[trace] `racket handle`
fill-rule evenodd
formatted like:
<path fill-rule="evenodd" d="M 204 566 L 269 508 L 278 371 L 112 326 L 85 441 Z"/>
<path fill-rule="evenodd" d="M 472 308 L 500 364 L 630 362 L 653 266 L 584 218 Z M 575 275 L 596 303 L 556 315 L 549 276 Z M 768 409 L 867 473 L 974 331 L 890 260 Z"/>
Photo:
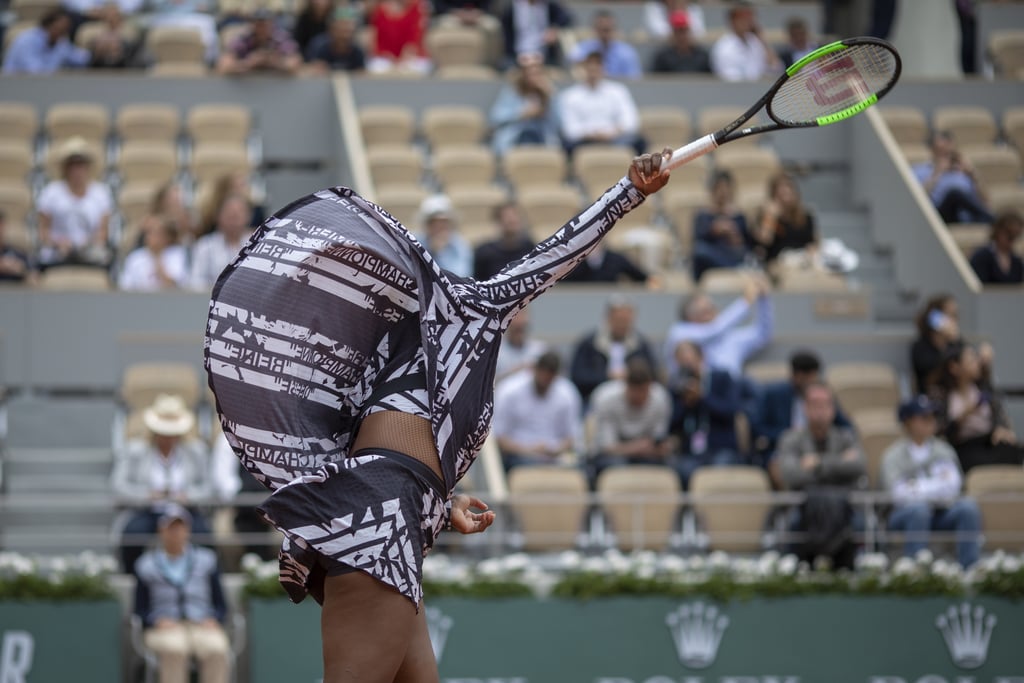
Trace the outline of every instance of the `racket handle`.
<path fill-rule="evenodd" d="M 666 167 L 669 169 L 674 169 L 708 153 L 714 150 L 718 147 L 714 134 L 709 134 L 703 137 L 675 150 L 668 162 Z"/>

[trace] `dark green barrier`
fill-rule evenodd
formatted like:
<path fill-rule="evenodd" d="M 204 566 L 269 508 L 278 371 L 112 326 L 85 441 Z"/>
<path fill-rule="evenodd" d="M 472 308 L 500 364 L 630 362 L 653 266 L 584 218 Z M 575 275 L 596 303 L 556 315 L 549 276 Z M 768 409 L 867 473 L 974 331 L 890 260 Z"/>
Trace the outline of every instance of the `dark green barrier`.
<path fill-rule="evenodd" d="M 721 607 L 706 601 L 657 598 L 618 598 L 579 602 L 560 600 L 490 600 L 447 598 L 432 600 L 428 611 L 435 651 L 439 653 L 442 683 L 1024 683 L 1024 604 L 983 597 L 963 602 L 938 598 L 810 597 L 730 603 Z M 296 606 L 284 602 L 253 601 L 250 611 L 252 683 L 314 683 L 320 679 L 319 618 L 316 604 Z"/>
<path fill-rule="evenodd" d="M 115 683 L 121 680 L 121 609 L 116 601 L 75 603 L 21 602 L 0 602 L 0 683 L 53 683 L 65 681 L 79 683 Z"/>

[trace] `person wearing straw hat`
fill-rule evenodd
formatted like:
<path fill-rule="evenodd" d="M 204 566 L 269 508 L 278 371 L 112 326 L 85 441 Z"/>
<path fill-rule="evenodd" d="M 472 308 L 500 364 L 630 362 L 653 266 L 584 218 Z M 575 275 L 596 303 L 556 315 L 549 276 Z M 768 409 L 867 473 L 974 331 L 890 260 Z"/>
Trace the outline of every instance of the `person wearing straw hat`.
<path fill-rule="evenodd" d="M 46 267 L 64 263 L 107 266 L 111 259 L 108 228 L 114 205 L 113 197 L 109 186 L 93 178 L 94 152 L 82 137 L 75 136 L 64 141 L 58 148 L 61 177 L 50 182 L 43 188 L 36 202 L 38 225 L 40 266 Z"/>
<path fill-rule="evenodd" d="M 116 454 L 112 477 L 112 488 L 120 503 L 129 508 L 130 514 L 122 530 L 124 537 L 121 553 L 124 569 L 129 572 L 141 554 L 143 545 L 139 541 L 141 536 L 156 532 L 158 519 L 170 503 L 188 506 L 193 517 L 192 528 L 198 534 L 208 533 L 210 526 L 193 506 L 208 499 L 210 492 L 210 476 L 208 455 L 198 439 L 189 437 L 195 423 L 194 414 L 181 397 L 162 393 L 141 414 L 147 437 L 129 439 L 123 453 Z"/>

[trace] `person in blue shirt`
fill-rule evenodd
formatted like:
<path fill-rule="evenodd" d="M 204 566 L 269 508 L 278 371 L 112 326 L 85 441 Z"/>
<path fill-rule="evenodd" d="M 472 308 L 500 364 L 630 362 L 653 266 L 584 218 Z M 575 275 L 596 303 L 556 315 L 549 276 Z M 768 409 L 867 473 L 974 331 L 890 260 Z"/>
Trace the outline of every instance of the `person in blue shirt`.
<path fill-rule="evenodd" d="M 3 65 L 3 74 L 48 74 L 63 68 L 88 66 L 92 58 L 90 51 L 74 46 L 69 39 L 71 20 L 67 11 L 59 7 L 48 11 L 41 17 L 39 26 L 27 29 L 15 37 L 7 51 Z"/>
<path fill-rule="evenodd" d="M 606 77 L 624 79 L 637 79 L 642 77 L 643 73 L 641 62 L 637 52 L 630 44 L 615 38 L 616 30 L 616 19 L 609 11 L 600 11 L 594 14 L 593 25 L 594 37 L 580 42 L 573 51 L 571 57 L 572 62 L 581 62 L 589 55 L 598 51 L 603 57 L 604 70 Z"/>
<path fill-rule="evenodd" d="M 991 223 L 993 218 L 982 189 L 979 185 L 972 165 L 958 152 L 953 135 L 947 131 L 936 131 L 931 138 L 932 160 L 915 165 L 913 171 L 916 178 L 930 198 L 945 223 L 969 222 Z"/>

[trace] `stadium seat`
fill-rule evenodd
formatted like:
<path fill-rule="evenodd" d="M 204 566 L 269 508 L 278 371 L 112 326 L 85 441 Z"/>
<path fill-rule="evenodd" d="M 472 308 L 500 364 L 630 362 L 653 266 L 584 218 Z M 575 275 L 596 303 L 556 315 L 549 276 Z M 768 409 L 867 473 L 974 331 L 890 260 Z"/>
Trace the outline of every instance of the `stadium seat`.
<path fill-rule="evenodd" d="M 1015 210 L 1024 214 L 1024 187 L 1019 185 L 1011 186 L 1003 185 L 991 188 L 988 192 L 988 197 L 990 205 L 995 212 L 1007 210 Z"/>
<path fill-rule="evenodd" d="M 226 104 L 207 104 L 193 106 L 186 115 L 185 128 L 194 145 L 207 142 L 220 144 L 231 143 L 242 144 L 246 142 L 251 132 L 253 124 L 251 110 L 245 106 Z"/>
<path fill-rule="evenodd" d="M 435 76 L 439 79 L 452 80 L 477 80 L 488 81 L 498 79 L 498 73 L 491 67 L 479 64 L 461 64 L 442 67 L 435 72 Z"/>
<path fill-rule="evenodd" d="M 572 166 L 574 175 L 579 179 L 586 193 L 590 199 L 596 199 L 607 189 L 620 180 L 629 166 L 633 157 L 633 152 L 627 147 L 607 145 L 589 145 L 575 149 Z"/>
<path fill-rule="evenodd" d="M 866 429 L 881 427 L 891 427 L 896 429 L 900 429 L 900 424 L 894 411 L 884 407 L 872 407 L 857 410 L 848 413 L 848 417 L 856 429 L 860 432 Z"/>
<path fill-rule="evenodd" d="M 702 108 L 698 116 L 698 135 L 706 135 L 717 131 L 743 114 L 745 110 L 744 107 L 724 106 Z M 729 143 L 731 147 L 755 147 L 759 144 L 757 136 L 748 136 Z"/>
<path fill-rule="evenodd" d="M 548 187 L 560 185 L 564 182 L 567 165 L 566 156 L 560 149 L 540 146 L 522 146 L 511 148 L 505 152 L 501 162 L 503 175 L 518 193 L 532 186 Z"/>
<path fill-rule="evenodd" d="M 667 195 L 664 202 L 664 212 L 675 232 L 677 243 L 683 253 L 688 254 L 692 252 L 694 240 L 694 221 L 699 210 L 708 206 L 708 194 L 703 188 L 688 188 L 684 191 L 677 191 Z M 676 182 L 674 170 L 672 182 Z"/>
<path fill-rule="evenodd" d="M 223 176 L 237 172 L 247 172 L 250 168 L 250 161 L 246 147 L 234 142 L 210 142 L 198 143 L 193 150 L 189 165 L 190 173 L 197 184 L 203 184 L 214 181 Z"/>
<path fill-rule="evenodd" d="M 1018 552 L 1024 549 L 1024 470 L 1020 466 L 1002 465 L 986 465 L 972 468 L 966 475 L 965 493 L 976 500 L 980 508 L 982 516 L 982 526 L 986 550 L 1002 549 L 1009 552 Z"/>
<path fill-rule="evenodd" d="M 46 269 L 39 277 L 39 287 L 46 290 L 67 291 L 107 291 L 113 288 L 108 273 L 100 268 L 84 266 L 61 266 Z"/>
<path fill-rule="evenodd" d="M 138 181 L 128 180 L 121 185 L 117 199 L 118 207 L 124 221 L 130 224 L 137 222 L 150 211 L 154 197 L 160 186 L 152 181 Z"/>
<path fill-rule="evenodd" d="M 920 144 L 908 143 L 901 146 L 901 150 L 909 165 L 912 167 L 918 164 L 929 162 L 932 158 L 932 152 L 926 144 Z"/>
<path fill-rule="evenodd" d="M 170 62 L 161 62 L 153 64 L 147 71 L 147 74 L 154 77 L 163 78 L 198 78 L 207 76 L 210 70 L 202 63 Z"/>
<path fill-rule="evenodd" d="M 13 140 L 18 142 L 31 144 L 37 133 L 39 126 L 39 117 L 36 109 L 32 104 L 17 102 L 0 102 L 0 140 Z"/>
<path fill-rule="evenodd" d="M 826 374 L 827 380 L 835 393 L 836 399 L 845 411 L 854 412 L 867 408 L 890 408 L 895 411 L 900 399 L 899 381 L 893 367 L 885 363 L 867 362 L 848 362 L 834 364 L 828 368 Z"/>
<path fill-rule="evenodd" d="M 426 48 L 436 67 L 441 68 L 456 66 L 479 65 L 484 62 L 485 48 L 485 38 L 483 32 L 476 27 L 435 27 L 429 30 L 426 37 Z"/>
<path fill-rule="evenodd" d="M 786 381 L 790 380 L 790 367 L 788 362 L 784 361 L 754 361 L 745 366 L 743 372 L 743 376 L 759 384 L 765 384 Z"/>
<path fill-rule="evenodd" d="M 192 364 L 175 362 L 147 362 L 133 364 L 126 367 L 119 388 L 119 397 L 122 405 L 129 413 L 142 410 L 151 405 L 159 394 L 174 394 L 180 396 L 188 406 L 194 409 L 198 406 L 201 398 L 200 382 L 195 368 Z"/>
<path fill-rule="evenodd" d="M 455 145 L 443 147 L 433 154 L 433 172 L 440 184 L 447 192 L 457 187 L 473 187 L 490 186 L 493 182 L 496 164 L 493 152 L 489 146 L 479 145 Z"/>
<path fill-rule="evenodd" d="M 59 178 L 61 174 L 61 141 L 53 141 L 47 149 L 44 161 L 43 169 L 47 178 L 52 179 Z M 89 140 L 86 144 L 90 150 L 90 155 L 93 161 L 91 168 L 93 178 L 100 178 L 106 170 L 106 149 L 103 143 Z"/>
<path fill-rule="evenodd" d="M 911 106 L 883 106 L 878 110 L 898 145 L 923 145 L 927 143 L 929 130 L 927 118 L 921 109 Z"/>
<path fill-rule="evenodd" d="M 531 227 L 531 232 L 535 240 L 544 239 L 564 224 L 568 218 L 576 214 L 581 209 L 581 200 L 578 192 L 568 186 L 554 186 L 550 187 L 531 187 L 520 193 L 518 199 L 528 223 Z"/>
<path fill-rule="evenodd" d="M 36 23 L 50 10 L 61 6 L 60 0 L 12 0 L 9 6 L 19 21 L 27 21 Z"/>
<path fill-rule="evenodd" d="M 991 232 L 990 226 L 986 224 L 971 224 L 957 223 L 950 230 L 950 234 L 958 248 L 967 259 L 980 247 L 988 243 Z"/>
<path fill-rule="evenodd" d="M 29 142 L 10 139 L 0 139 L 0 182 L 10 181 L 21 182 L 26 182 L 34 164 L 32 147 Z"/>
<path fill-rule="evenodd" d="M 151 104 L 134 104 L 121 107 L 116 116 L 115 123 L 116 134 L 122 143 L 138 141 L 159 142 L 175 142 L 181 127 L 181 116 L 179 110 L 171 105 Z"/>
<path fill-rule="evenodd" d="M 1015 150 L 1002 146 L 989 145 L 991 146 L 970 146 L 963 149 L 963 154 L 974 167 L 980 184 L 987 191 L 1000 187 L 1018 187 L 1021 174 L 1021 160 L 1019 155 Z"/>
<path fill-rule="evenodd" d="M 419 212 L 421 204 L 428 194 L 423 188 L 416 184 L 407 185 L 387 185 L 377 189 L 376 202 L 412 231 L 417 228 Z"/>
<path fill-rule="evenodd" d="M 651 465 L 627 465 L 605 469 L 599 476 L 596 483 L 596 491 L 601 502 L 601 506 L 616 536 L 618 548 L 625 550 L 657 549 L 662 551 L 668 547 L 676 530 L 679 505 L 676 499 L 680 492 L 679 478 L 675 470 L 667 466 Z"/>
<path fill-rule="evenodd" d="M 635 225 L 618 225 L 608 236 L 608 246 L 626 256 L 638 267 L 651 275 L 666 271 L 672 268 L 676 252 L 672 235 L 663 229 L 639 222 Z"/>
<path fill-rule="evenodd" d="M 715 152 L 714 157 L 715 169 L 728 170 L 734 178 L 737 187 L 745 190 L 765 187 L 770 178 L 781 170 L 781 163 L 776 152 L 767 148 L 736 148 L 730 145 Z"/>
<path fill-rule="evenodd" d="M 205 65 L 206 48 L 199 30 L 193 27 L 183 27 L 166 25 L 153 27 L 147 32 L 146 43 L 147 50 L 158 65 L 167 63 Z"/>
<path fill-rule="evenodd" d="M 952 134 L 957 145 L 962 149 L 971 145 L 990 145 L 995 142 L 997 134 L 997 127 L 995 119 L 989 110 L 983 106 L 965 105 L 950 105 L 938 107 L 934 110 L 932 117 L 932 128 L 937 131 L 947 131 Z"/>
<path fill-rule="evenodd" d="M 841 275 L 815 268 L 793 268 L 781 267 L 779 271 L 779 290 L 786 292 L 800 292 L 811 293 L 845 291 L 847 287 L 845 278 Z"/>
<path fill-rule="evenodd" d="M 459 220 L 460 228 L 465 234 L 469 225 L 475 228 L 484 228 L 487 233 L 493 233 L 493 213 L 494 209 L 508 200 L 508 193 L 503 189 L 493 185 L 486 186 L 456 186 L 447 192 L 452 202 Z M 463 235 L 469 238 L 468 234 Z"/>
<path fill-rule="evenodd" d="M 1005 110 L 1001 120 L 1001 125 L 1004 136 L 1008 142 L 1014 146 L 1024 160 L 1024 106 L 1019 107 L 1012 107 Z"/>
<path fill-rule="evenodd" d="M 750 278 L 749 271 L 739 268 L 711 268 L 704 272 L 699 283 L 700 289 L 709 294 L 738 294 L 743 292 Z"/>
<path fill-rule="evenodd" d="M 378 189 L 394 185 L 401 186 L 418 185 L 422 179 L 424 163 L 422 152 L 417 148 L 410 145 L 382 145 L 375 148 L 373 152 L 368 157 L 371 175 L 375 185 Z"/>
<path fill-rule="evenodd" d="M 992 31 L 989 37 L 988 50 L 990 56 L 1000 75 L 1007 78 L 1020 79 L 1022 69 L 1024 69 L 1024 30 L 1016 29 Z"/>
<path fill-rule="evenodd" d="M 771 492 L 767 473 L 761 467 L 747 466 L 699 467 L 690 478 L 690 492 L 693 497 L 693 510 L 703 531 L 707 534 L 709 549 L 733 552 L 755 552 L 761 550 L 762 533 L 771 504 L 767 498 L 760 498 Z M 717 494 L 728 496 L 726 500 L 714 500 Z"/>
<path fill-rule="evenodd" d="M 473 145 L 480 143 L 483 139 L 486 131 L 486 122 L 483 114 L 477 107 L 438 105 L 426 108 L 422 115 L 421 125 L 424 136 L 434 151 L 446 146 Z"/>
<path fill-rule="evenodd" d="M 359 116 L 359 121 L 364 143 L 367 149 L 383 145 L 390 146 L 411 144 L 415 130 L 415 118 L 411 109 L 401 106 L 368 106 L 360 109 Z"/>
<path fill-rule="evenodd" d="M 582 470 L 552 465 L 524 465 L 512 469 L 508 476 L 511 510 L 523 539 L 523 549 L 529 551 L 549 551 L 575 548 L 577 539 L 584 527 L 587 510 L 587 498 L 588 490 L 586 478 Z"/>
<path fill-rule="evenodd" d="M 96 39 L 108 31 L 108 26 L 105 22 L 98 20 L 90 20 L 82 24 L 75 33 L 75 45 L 88 50 Z M 119 36 L 127 45 L 136 45 L 141 37 L 138 26 L 133 21 L 123 21 L 117 31 Z"/>
<path fill-rule="evenodd" d="M 644 107 L 639 110 L 641 132 L 647 143 L 648 150 L 655 152 L 667 147 L 675 149 L 689 142 L 692 136 L 692 121 L 690 115 L 685 109 L 673 107 Z"/>
<path fill-rule="evenodd" d="M 118 171 L 122 182 L 149 182 L 159 186 L 173 179 L 178 169 L 176 147 L 172 142 L 146 141 L 133 141 L 125 144 L 121 149 L 117 162 Z"/>
<path fill-rule="evenodd" d="M 8 223 L 25 223 L 32 204 L 32 195 L 31 190 L 26 181 L 22 180 L 14 180 L 0 181 L 0 208 L 4 213 Z"/>
<path fill-rule="evenodd" d="M 882 488 L 881 473 L 882 460 L 886 449 L 904 435 L 901 426 L 893 418 L 887 422 L 862 420 L 861 424 L 856 425 L 861 446 L 865 456 L 869 485 L 871 489 L 878 490 Z"/>
<path fill-rule="evenodd" d="M 44 120 L 44 130 L 48 138 L 52 141 L 62 140 L 76 136 L 83 137 L 86 141 L 100 145 L 105 144 L 111 123 L 109 111 L 102 105 L 91 103 L 63 103 L 53 105 L 47 110 Z"/>
<path fill-rule="evenodd" d="M 707 191 L 710 162 L 709 157 L 700 157 L 672 170 L 672 181 L 658 194 L 664 197 L 671 197 L 677 194 L 688 194 L 699 193 L 707 200 Z"/>

